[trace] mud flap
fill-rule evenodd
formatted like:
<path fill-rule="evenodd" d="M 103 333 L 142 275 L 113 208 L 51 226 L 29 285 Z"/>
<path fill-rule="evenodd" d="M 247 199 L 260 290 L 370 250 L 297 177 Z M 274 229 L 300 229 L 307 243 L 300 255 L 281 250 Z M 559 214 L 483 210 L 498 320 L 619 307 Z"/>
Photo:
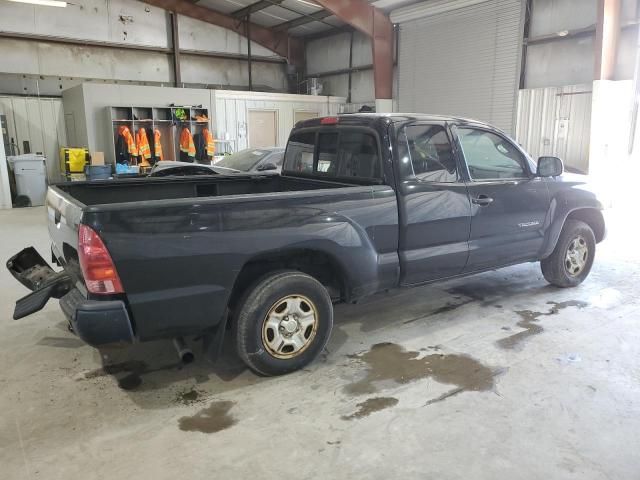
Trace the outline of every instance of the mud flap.
<path fill-rule="evenodd" d="M 73 284 L 70 276 L 63 271 L 56 273 L 33 247 L 28 247 L 9 259 L 6 264 L 8 270 L 19 282 L 32 291 L 32 293 L 18 300 L 15 307 L 13 318 L 17 320 L 42 309 L 50 298 L 60 298 L 70 290 Z"/>

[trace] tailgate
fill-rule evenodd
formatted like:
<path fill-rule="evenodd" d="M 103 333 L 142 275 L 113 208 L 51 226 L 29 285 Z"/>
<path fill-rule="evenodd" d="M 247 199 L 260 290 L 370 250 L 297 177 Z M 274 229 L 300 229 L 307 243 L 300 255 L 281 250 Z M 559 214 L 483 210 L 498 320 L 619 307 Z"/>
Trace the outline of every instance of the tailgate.
<path fill-rule="evenodd" d="M 77 254 L 79 225 L 82 217 L 84 205 L 55 186 L 49 186 L 46 202 L 48 228 L 52 244 L 52 253 L 58 261 L 73 278 L 76 282 L 82 278 Z"/>

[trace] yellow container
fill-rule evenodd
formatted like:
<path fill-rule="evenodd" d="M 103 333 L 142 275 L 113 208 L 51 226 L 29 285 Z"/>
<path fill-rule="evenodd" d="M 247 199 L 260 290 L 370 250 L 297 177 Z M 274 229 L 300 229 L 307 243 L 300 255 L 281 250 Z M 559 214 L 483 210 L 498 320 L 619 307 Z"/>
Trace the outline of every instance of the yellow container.
<path fill-rule="evenodd" d="M 60 149 L 60 169 L 63 174 L 76 173 L 83 173 L 85 165 L 89 164 L 89 151 L 85 148 L 76 148 L 64 147 Z"/>

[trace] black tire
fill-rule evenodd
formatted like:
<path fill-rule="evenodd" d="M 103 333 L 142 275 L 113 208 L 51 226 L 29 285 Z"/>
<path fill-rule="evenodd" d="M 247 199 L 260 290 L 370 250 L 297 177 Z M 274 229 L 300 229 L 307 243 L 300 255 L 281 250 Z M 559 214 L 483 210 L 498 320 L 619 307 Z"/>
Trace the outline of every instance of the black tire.
<path fill-rule="evenodd" d="M 544 277 L 551 284 L 563 288 L 574 287 L 582 283 L 589 274 L 595 257 L 596 245 L 595 236 L 593 230 L 585 223 L 581 221 L 568 219 L 565 223 L 555 248 L 551 255 L 541 261 L 541 269 Z M 586 258 L 584 261 L 584 266 L 578 270 L 578 266 L 571 263 L 567 258 L 567 253 L 574 240 L 586 246 Z M 584 259 L 584 253 L 580 256 Z"/>
<path fill-rule="evenodd" d="M 329 293 L 323 285 L 311 276 L 298 271 L 279 271 L 267 275 L 248 288 L 239 302 L 234 321 L 237 351 L 244 363 L 256 373 L 266 376 L 282 375 L 302 368 L 311 362 L 321 353 L 329 338 L 333 324 L 333 307 Z M 277 330 L 269 325 L 268 320 L 275 318 L 284 314 Z M 313 313 L 314 321 L 312 329 L 308 326 L 304 327 L 302 317 L 309 319 L 309 312 Z M 294 334 L 297 341 L 306 342 L 304 347 L 296 352 L 293 343 Z M 288 332 L 286 328 L 295 329 L 295 332 Z M 289 316 L 290 306 L 293 313 Z M 277 344 L 286 346 L 278 348 Z"/>

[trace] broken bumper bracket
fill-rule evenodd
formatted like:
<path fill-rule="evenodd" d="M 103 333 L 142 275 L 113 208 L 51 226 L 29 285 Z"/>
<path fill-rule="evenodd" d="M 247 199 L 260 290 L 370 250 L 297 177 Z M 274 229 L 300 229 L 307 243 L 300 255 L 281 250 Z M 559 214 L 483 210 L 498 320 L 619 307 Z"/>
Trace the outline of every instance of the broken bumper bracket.
<path fill-rule="evenodd" d="M 50 298 L 61 298 L 68 293 L 73 285 L 71 277 L 63 271 L 56 273 L 33 247 L 28 247 L 9 259 L 6 264 L 8 271 L 20 282 L 33 292 L 16 302 L 13 317 L 15 321 L 42 309 Z"/>

